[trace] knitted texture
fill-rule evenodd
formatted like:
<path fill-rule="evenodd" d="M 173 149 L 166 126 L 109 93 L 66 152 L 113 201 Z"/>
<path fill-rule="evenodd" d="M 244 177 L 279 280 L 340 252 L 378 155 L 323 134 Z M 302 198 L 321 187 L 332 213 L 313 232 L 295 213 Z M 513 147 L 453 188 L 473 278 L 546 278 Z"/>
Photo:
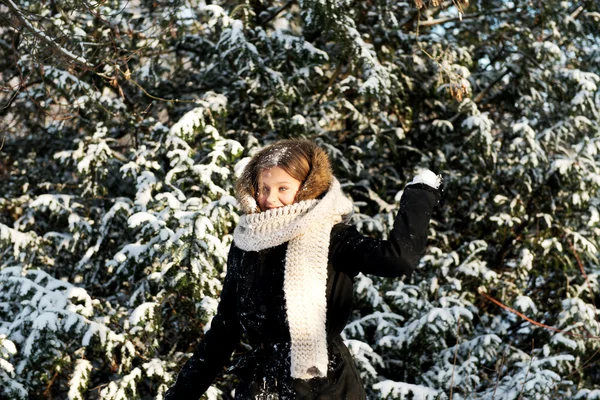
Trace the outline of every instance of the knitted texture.
<path fill-rule="evenodd" d="M 284 279 L 284 290 L 287 316 L 291 340 L 291 374 L 292 378 L 307 379 L 326 376 L 328 363 L 326 328 L 326 318 L 327 304 L 326 293 L 328 256 L 331 230 L 334 225 L 342 220 L 343 216 L 350 213 L 353 208 L 351 201 L 345 197 L 341 190 L 339 182 L 333 177 L 329 190 L 321 200 L 307 200 L 263 212 L 241 216 L 234 233 L 234 241 L 237 247 L 245 251 L 258 251 L 277 246 L 288 241 Z"/>

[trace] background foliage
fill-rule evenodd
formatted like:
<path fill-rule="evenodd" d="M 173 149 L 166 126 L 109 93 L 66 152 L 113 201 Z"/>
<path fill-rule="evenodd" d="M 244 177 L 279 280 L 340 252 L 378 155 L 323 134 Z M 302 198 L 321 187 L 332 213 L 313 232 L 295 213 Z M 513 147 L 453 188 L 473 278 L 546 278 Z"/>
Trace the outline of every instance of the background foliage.
<path fill-rule="evenodd" d="M 598 249 L 600 238 L 600 5 L 594 1 L 491 1 L 300 0 L 281 1 L 121 0 L 0 0 L 1 145 L 0 156 L 0 398 L 134 399 L 161 398 L 209 324 L 219 298 L 227 251 L 238 215 L 233 193 L 236 165 L 264 145 L 283 137 L 308 137 L 323 145 L 334 161 L 335 171 L 356 206 L 355 222 L 365 234 L 386 237 L 404 185 L 419 168 L 428 167 L 444 176 L 445 196 L 432 221 L 428 249 L 411 280 L 402 281 L 360 276 L 356 283 L 356 311 L 344 334 L 372 398 L 473 399 L 599 399 Z M 229 397 L 235 381 L 228 375 L 216 381 L 207 397 Z M 487 295 L 514 310 L 498 307 Z"/>

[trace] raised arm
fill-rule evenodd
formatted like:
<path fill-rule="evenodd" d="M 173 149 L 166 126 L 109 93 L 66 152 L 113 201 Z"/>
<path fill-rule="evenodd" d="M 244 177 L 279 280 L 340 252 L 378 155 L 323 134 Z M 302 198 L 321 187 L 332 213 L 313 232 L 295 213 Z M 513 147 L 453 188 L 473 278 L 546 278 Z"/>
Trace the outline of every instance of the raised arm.
<path fill-rule="evenodd" d="M 362 235 L 353 227 L 336 226 L 332 232 L 332 254 L 334 266 L 337 270 L 341 270 L 352 276 L 356 276 L 359 272 L 386 277 L 397 277 L 403 275 L 409 276 L 416 266 L 425 249 L 427 236 L 427 231 L 433 208 L 437 203 L 440 197 L 439 189 L 421 181 L 407 185 L 400 202 L 400 208 L 389 236 L 388 240 L 375 239 Z"/>
<path fill-rule="evenodd" d="M 235 312 L 237 300 L 236 280 L 235 280 L 231 257 L 232 251 L 230 251 L 228 262 L 228 270 L 221 295 L 217 313 L 213 319 L 209 330 L 205 335 L 204 340 L 198 344 L 193 354 L 179 372 L 176 382 L 165 394 L 165 400 L 198 400 L 203 393 L 209 388 L 218 374 L 228 362 L 235 347 L 239 343 L 241 336 L 241 329 Z"/>

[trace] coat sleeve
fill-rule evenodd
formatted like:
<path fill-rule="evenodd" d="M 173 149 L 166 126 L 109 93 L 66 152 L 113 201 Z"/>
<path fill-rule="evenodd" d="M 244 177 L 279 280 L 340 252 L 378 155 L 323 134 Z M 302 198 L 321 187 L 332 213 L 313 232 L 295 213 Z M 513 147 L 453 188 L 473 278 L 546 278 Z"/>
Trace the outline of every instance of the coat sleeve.
<path fill-rule="evenodd" d="M 241 339 L 241 328 L 236 315 L 237 295 L 235 273 L 232 260 L 233 244 L 228 259 L 228 269 L 221 294 L 217 313 L 213 319 L 209 330 L 205 335 L 203 340 L 197 346 L 193 354 L 179 372 L 176 382 L 165 394 L 165 400 L 198 400 L 203 393 L 207 390 L 229 360 L 234 349 Z"/>
<path fill-rule="evenodd" d="M 337 270 L 341 270 L 351 276 L 355 276 L 360 272 L 385 277 L 410 276 L 417 264 L 425 249 L 427 236 L 427 230 L 433 209 L 439 200 L 440 196 L 439 190 L 425 184 L 420 183 L 408 185 L 405 189 L 400 202 L 400 208 L 387 241 L 368 237 L 361 234 L 353 226 L 346 229 L 340 229 L 339 233 L 333 232 L 332 238 L 335 242 L 335 251 L 333 255 L 333 264 Z"/>

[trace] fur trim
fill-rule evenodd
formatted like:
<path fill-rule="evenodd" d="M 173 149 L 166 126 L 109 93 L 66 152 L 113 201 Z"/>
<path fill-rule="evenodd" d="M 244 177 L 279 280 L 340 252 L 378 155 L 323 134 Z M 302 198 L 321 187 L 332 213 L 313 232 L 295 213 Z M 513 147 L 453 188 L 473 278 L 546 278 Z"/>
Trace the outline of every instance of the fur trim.
<path fill-rule="evenodd" d="M 285 164 L 290 154 L 298 151 L 306 155 L 309 166 L 309 171 L 298 191 L 295 202 L 316 199 L 323 195 L 329 188 L 333 177 L 331 166 L 327 153 L 313 142 L 306 140 L 282 140 L 264 148 L 250 159 L 236 183 L 236 196 L 243 214 L 261 212 L 256 201 L 257 197 L 258 173 L 263 169 Z"/>
<path fill-rule="evenodd" d="M 333 175 L 329 158 L 325 151 L 316 145 L 314 145 L 312 156 L 312 158 L 309 162 L 311 167 L 308 175 L 301 186 L 296 197 L 297 202 L 305 200 L 309 200 L 318 198 L 328 190 L 332 181 Z"/>

